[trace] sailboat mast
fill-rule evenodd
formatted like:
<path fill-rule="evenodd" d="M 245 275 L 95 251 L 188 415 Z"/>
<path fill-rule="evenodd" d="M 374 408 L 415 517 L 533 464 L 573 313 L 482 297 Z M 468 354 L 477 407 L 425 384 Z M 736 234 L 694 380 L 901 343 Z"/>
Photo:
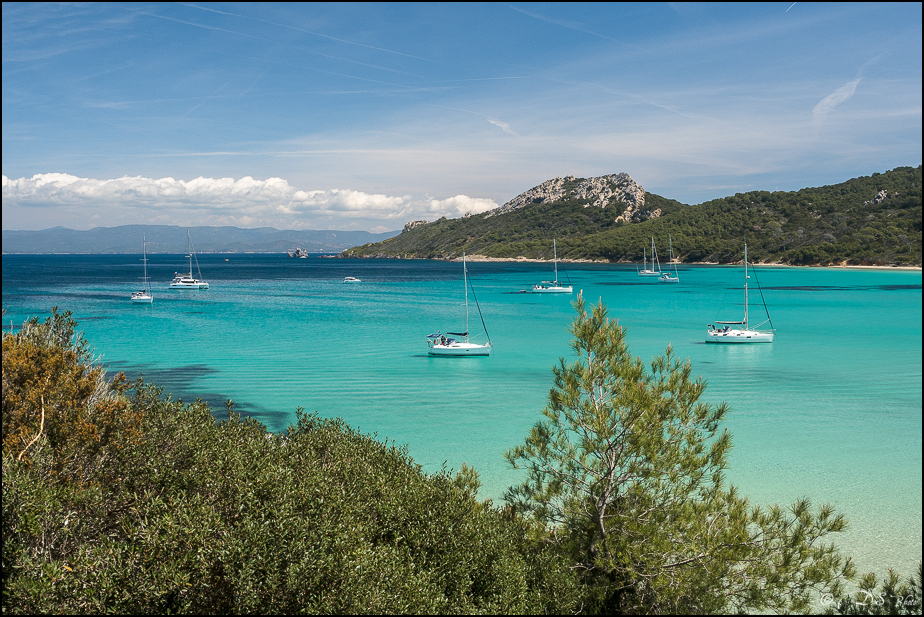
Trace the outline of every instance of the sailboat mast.
<path fill-rule="evenodd" d="M 467 297 L 467 270 L 464 251 L 463 254 L 463 279 L 465 295 L 466 319 L 466 326 L 465 330 L 466 334 L 466 342 L 470 341 L 469 340 L 469 311 Z"/>
<path fill-rule="evenodd" d="M 144 275 L 144 289 L 147 294 L 148 290 L 148 277 L 146 267 L 146 261 L 147 263 L 146 254 L 146 238 L 143 234 L 143 253 Z"/>
<path fill-rule="evenodd" d="M 187 249 L 189 260 L 189 275 L 192 279 L 192 259 L 191 240 L 189 230 L 187 230 Z"/>
<path fill-rule="evenodd" d="M 745 243 L 744 250 L 744 254 L 745 288 L 745 292 L 744 297 L 745 301 L 744 322 L 744 329 L 747 330 L 748 328 L 748 284 L 747 263 L 747 246 Z"/>
<path fill-rule="evenodd" d="M 674 264 L 673 260 L 672 247 L 672 239 L 670 233 L 669 235 L 669 252 L 670 264 Z M 676 265 L 674 265 L 675 272 L 676 274 Z"/>
<path fill-rule="evenodd" d="M 558 285 L 557 266 L 557 249 L 556 240 L 553 239 L 553 253 L 554 259 L 555 281 L 555 285 Z"/>

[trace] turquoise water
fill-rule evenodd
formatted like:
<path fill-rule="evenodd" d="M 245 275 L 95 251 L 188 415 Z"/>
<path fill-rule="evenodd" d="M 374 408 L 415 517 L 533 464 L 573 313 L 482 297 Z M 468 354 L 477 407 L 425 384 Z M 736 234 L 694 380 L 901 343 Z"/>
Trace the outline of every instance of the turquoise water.
<path fill-rule="evenodd" d="M 140 256 L 3 256 L 2 268 L 4 323 L 17 325 L 30 316 L 47 316 L 52 305 L 71 310 L 106 365 L 164 386 L 175 398 L 208 400 L 220 416 L 226 398 L 276 431 L 286 428 L 299 406 L 326 416 L 341 416 L 359 430 L 408 446 L 412 457 L 428 471 L 471 465 L 481 474 L 484 498 L 498 499 L 518 478 L 502 458 L 539 418 L 551 385 L 551 366 L 570 353 L 567 326 L 575 315 L 568 296 L 523 294 L 518 292 L 552 275 L 551 264 L 470 262 L 469 271 L 495 349 L 491 358 L 435 358 L 427 355 L 426 334 L 465 327 L 460 263 L 387 260 L 290 259 L 283 255 L 200 255 L 199 261 L 210 291 L 168 290 L 167 283 L 182 266 L 181 256 L 149 255 L 155 299 L 150 307 L 127 301 L 141 274 Z M 638 277 L 634 267 L 568 263 L 566 277 L 592 301 L 602 300 L 627 331 L 631 352 L 647 361 L 670 345 L 709 383 L 704 400 L 730 404 L 727 426 L 735 438 L 728 478 L 755 502 L 787 504 L 802 496 L 833 504 L 852 524 L 838 540 L 863 572 L 895 567 L 910 574 L 922 554 L 922 274 L 918 271 L 761 267 L 757 273 L 778 334 L 772 345 L 728 346 L 703 344 L 707 323 L 738 318 L 742 310 L 741 268 L 696 265 L 680 268 L 681 283 L 669 286 Z M 361 284 L 342 284 L 347 274 L 362 279 Z M 476 311 L 472 310 L 472 331 L 481 330 Z"/>

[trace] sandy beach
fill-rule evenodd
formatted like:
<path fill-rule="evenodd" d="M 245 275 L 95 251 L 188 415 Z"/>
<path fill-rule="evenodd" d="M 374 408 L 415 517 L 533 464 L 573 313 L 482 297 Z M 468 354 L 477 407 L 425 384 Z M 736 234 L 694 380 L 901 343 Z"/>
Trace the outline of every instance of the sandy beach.
<path fill-rule="evenodd" d="M 813 264 L 807 265 L 796 265 L 777 262 L 761 262 L 749 264 L 753 266 L 766 266 L 800 268 L 809 268 L 813 267 L 820 268 L 855 269 L 878 270 L 899 270 L 918 271 L 922 270 L 922 266 L 887 265 L 879 266 L 851 265 L 844 264 L 830 265 Z M 554 260 L 519 257 L 515 258 L 495 258 L 482 255 L 466 255 L 466 260 L 470 262 L 512 262 L 535 263 L 552 263 Z M 561 263 L 582 263 L 605 264 L 634 264 L 635 262 L 626 261 L 612 262 L 605 260 L 579 259 L 557 259 Z M 665 262 L 677 265 L 740 265 L 740 262 L 720 264 L 719 262 Z M 451 261 L 461 261 L 460 257 Z"/>

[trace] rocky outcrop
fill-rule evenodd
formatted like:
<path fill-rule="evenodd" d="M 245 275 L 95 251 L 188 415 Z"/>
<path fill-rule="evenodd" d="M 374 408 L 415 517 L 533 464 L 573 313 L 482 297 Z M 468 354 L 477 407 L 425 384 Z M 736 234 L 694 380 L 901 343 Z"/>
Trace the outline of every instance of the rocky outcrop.
<path fill-rule="evenodd" d="M 889 198 L 890 196 L 887 190 L 880 190 L 874 198 L 870 201 L 865 201 L 864 205 L 878 204 L 885 200 Z"/>
<path fill-rule="evenodd" d="M 418 220 L 416 221 L 410 221 L 405 224 L 403 231 L 406 232 L 419 226 L 424 225 L 429 222 L 425 220 Z"/>
<path fill-rule="evenodd" d="M 639 222 L 660 217 L 662 213 L 662 209 L 647 210 L 633 207 L 631 204 L 622 214 L 616 217 L 615 222 Z"/>
<path fill-rule="evenodd" d="M 300 247 L 296 247 L 295 252 L 288 252 L 288 256 L 290 257 L 303 258 L 307 258 L 309 254 L 306 250 Z"/>
<path fill-rule="evenodd" d="M 613 201 L 624 203 L 627 207 L 617 220 L 636 220 L 651 212 L 644 210 L 645 192 L 626 172 L 598 177 L 577 179 L 573 176 L 558 177 L 547 181 L 521 194 L 499 207 L 486 213 L 485 218 L 507 213 L 533 204 L 550 203 L 568 198 L 590 200 L 584 207 L 605 207 Z"/>

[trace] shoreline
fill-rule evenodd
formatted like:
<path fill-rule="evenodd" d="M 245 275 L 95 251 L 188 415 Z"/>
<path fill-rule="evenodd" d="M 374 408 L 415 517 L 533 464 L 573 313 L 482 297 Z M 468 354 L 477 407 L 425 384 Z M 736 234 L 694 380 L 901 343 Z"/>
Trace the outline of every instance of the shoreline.
<path fill-rule="evenodd" d="M 811 264 L 807 265 L 796 265 L 777 262 L 750 263 L 749 266 L 768 266 L 790 268 L 826 268 L 849 269 L 896 270 L 921 271 L 923 266 L 907 266 L 891 265 L 873 266 L 840 264 L 832 265 Z M 501 263 L 505 262 L 544 263 L 553 263 L 553 260 L 520 257 L 514 258 L 492 258 L 481 255 L 467 255 L 466 260 L 472 262 L 496 262 Z M 557 259 L 561 263 L 580 263 L 626 265 L 630 265 L 634 263 L 629 261 L 617 262 L 587 259 Z M 691 265 L 734 266 L 740 266 L 741 262 L 730 263 L 708 262 L 670 262 L 678 266 Z M 457 258 L 449 261 L 462 261 Z"/>
<path fill-rule="evenodd" d="M 839 264 L 825 265 L 819 264 L 797 265 L 778 262 L 749 263 L 750 266 L 769 266 L 787 268 L 830 268 L 839 269 L 922 271 L 922 266 L 890 265 L 855 265 Z M 511 258 L 494 258 L 476 254 L 466 256 L 466 260 L 470 262 L 521 263 L 552 263 L 556 260 L 521 257 Z M 309 257 L 326 258 L 369 259 L 418 259 L 432 261 L 461 261 L 461 258 L 448 259 L 432 258 L 412 258 L 373 256 L 357 256 L 343 257 L 341 253 L 328 253 L 310 253 Z M 198 252 L 199 255 L 257 255 L 287 255 L 287 252 L 267 251 L 212 251 L 210 252 Z M 631 265 L 637 262 L 587 259 L 557 259 L 561 263 L 616 265 Z M 135 253 L 32 253 L 14 253 L 0 252 L 0 255 L 18 255 L 27 256 L 50 255 L 134 255 Z M 741 266 L 741 262 L 728 263 L 710 262 L 665 262 L 677 265 Z M 151 254 L 174 255 L 174 253 L 148 253 Z"/>

